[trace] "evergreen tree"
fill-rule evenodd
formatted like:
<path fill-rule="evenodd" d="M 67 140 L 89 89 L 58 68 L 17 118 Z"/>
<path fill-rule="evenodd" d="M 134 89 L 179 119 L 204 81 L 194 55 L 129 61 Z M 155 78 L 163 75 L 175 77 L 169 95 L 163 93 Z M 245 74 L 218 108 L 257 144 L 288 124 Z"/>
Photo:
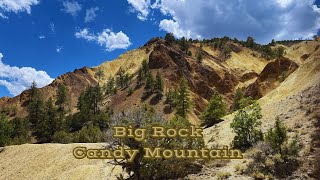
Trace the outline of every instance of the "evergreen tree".
<path fill-rule="evenodd" d="M 38 91 L 37 86 L 35 82 L 33 82 L 30 89 L 29 101 L 27 111 L 28 109 L 28 120 L 33 124 L 37 124 L 38 122 L 43 120 L 44 110 L 44 105 L 41 94 Z"/>
<path fill-rule="evenodd" d="M 244 94 L 240 88 L 237 88 L 235 94 L 233 98 L 233 103 L 232 108 L 234 111 L 240 109 L 240 101 L 243 97 L 244 99 Z"/>
<path fill-rule="evenodd" d="M 141 68 L 139 68 L 138 72 L 137 81 L 137 85 L 138 87 L 141 86 L 142 82 L 143 81 L 145 76 L 144 75 L 143 69 Z"/>
<path fill-rule="evenodd" d="M 98 78 L 98 83 L 99 85 L 101 80 L 104 76 L 104 73 L 100 68 L 95 74 L 95 78 Z"/>
<path fill-rule="evenodd" d="M 151 73 L 152 72 L 148 72 L 146 81 L 145 90 L 148 92 L 153 92 L 154 79 Z"/>
<path fill-rule="evenodd" d="M 254 48 L 255 44 L 254 40 L 255 41 L 256 40 L 252 37 L 250 35 L 247 39 L 246 44 L 246 46 L 250 48 Z"/>
<path fill-rule="evenodd" d="M 170 91 L 166 92 L 166 102 L 169 106 L 170 111 L 175 105 L 176 93 L 177 95 L 176 91 L 174 91 L 170 89 L 168 90 Z"/>
<path fill-rule="evenodd" d="M 144 76 L 142 77 L 146 77 L 149 72 L 149 67 L 148 62 L 145 58 L 142 62 L 142 71 Z"/>
<path fill-rule="evenodd" d="M 68 91 L 67 87 L 63 84 L 61 84 L 58 88 L 57 92 L 57 96 L 56 105 L 60 108 L 58 109 L 60 112 L 64 112 L 64 108 L 68 101 Z"/>
<path fill-rule="evenodd" d="M 181 51 L 183 51 L 187 54 L 189 50 L 190 44 L 186 39 L 185 37 L 182 37 L 179 42 L 180 47 Z"/>
<path fill-rule="evenodd" d="M 108 80 L 105 86 L 105 94 L 107 95 L 116 94 L 115 91 L 116 87 L 115 86 L 115 82 L 114 78 L 110 76 L 108 79 Z"/>
<path fill-rule="evenodd" d="M 235 111 L 246 107 L 254 103 L 254 100 L 250 97 L 245 97 L 245 96 L 242 90 L 238 88 L 235 93 L 234 98 L 233 96 L 233 101 L 232 110 Z"/>
<path fill-rule="evenodd" d="M 284 56 L 285 54 L 285 49 L 283 47 L 279 47 L 275 50 L 275 54 L 276 58 L 279 58 Z"/>
<path fill-rule="evenodd" d="M 101 92 L 101 87 L 97 85 L 98 86 L 90 87 L 89 87 L 79 96 L 78 101 L 77 107 L 80 111 L 80 112 L 88 115 L 92 114 L 96 114 L 100 111 L 99 106 L 103 99 L 102 90 Z"/>
<path fill-rule="evenodd" d="M 202 63 L 203 57 L 201 52 L 199 51 L 198 50 L 197 57 L 197 61 L 198 63 Z"/>
<path fill-rule="evenodd" d="M 129 74 L 127 72 L 126 74 L 125 72 L 124 77 L 123 83 L 125 88 L 127 88 L 129 86 L 131 79 Z"/>
<path fill-rule="evenodd" d="M 269 130 L 266 136 L 266 140 L 269 141 L 272 147 L 275 151 L 276 152 L 281 154 L 282 155 L 283 146 L 285 142 L 286 142 L 288 138 L 287 135 L 287 131 L 285 127 L 280 121 L 279 117 L 277 117 L 276 120 L 274 127 Z"/>
<path fill-rule="evenodd" d="M 158 71 L 156 76 L 155 87 L 156 88 L 154 88 L 156 92 L 158 95 L 162 95 L 163 94 L 164 84 L 163 79 L 162 79 L 159 71 Z"/>
<path fill-rule="evenodd" d="M 176 114 L 184 118 L 186 118 L 188 113 L 189 113 L 192 105 L 191 106 L 191 101 L 190 97 L 189 88 L 187 81 L 185 78 L 181 78 L 183 79 L 180 82 L 179 87 L 177 92 L 177 96 L 175 101 L 176 109 Z"/>
<path fill-rule="evenodd" d="M 9 122 L 12 124 L 13 130 L 12 136 L 13 140 L 12 140 L 11 144 L 19 145 L 20 144 L 28 143 L 30 141 L 29 130 L 29 124 L 27 119 L 23 118 L 20 118 L 16 117 Z"/>
<path fill-rule="evenodd" d="M 3 114 L 0 114 L 0 147 L 2 147 L 10 144 L 11 138 L 10 138 L 13 131 L 13 127 L 12 126 L 9 122 L 7 116 Z"/>
<path fill-rule="evenodd" d="M 118 72 L 117 71 L 116 83 L 118 87 L 123 88 L 125 84 L 125 72 L 122 68 L 121 66 Z"/>
<path fill-rule="evenodd" d="M 166 33 L 165 37 L 165 41 L 170 44 L 173 44 L 175 42 L 175 38 L 173 34 L 174 33 Z"/>
<path fill-rule="evenodd" d="M 236 134 L 233 141 L 233 146 L 242 150 L 252 147 L 253 144 L 262 139 L 262 133 L 259 129 L 261 123 L 260 119 L 262 118 L 261 111 L 261 109 L 258 103 L 255 103 L 245 108 L 239 110 L 237 114 L 235 116 L 231 124 L 230 125 L 233 130 Z"/>
<path fill-rule="evenodd" d="M 35 131 L 37 136 L 37 140 L 41 142 L 50 142 L 52 138 L 52 137 L 56 131 L 60 130 L 62 124 L 60 121 L 56 108 L 54 107 L 52 98 L 49 98 L 45 105 L 44 117 L 41 122 L 38 122 L 35 127 L 36 127 Z"/>
<path fill-rule="evenodd" d="M 202 121 L 203 119 L 203 124 L 207 126 L 211 126 L 219 122 L 220 118 L 221 118 L 226 115 L 227 110 L 227 106 L 225 102 L 223 100 L 222 96 L 218 94 L 214 94 L 210 100 L 208 107 L 206 109 L 201 115 Z"/>

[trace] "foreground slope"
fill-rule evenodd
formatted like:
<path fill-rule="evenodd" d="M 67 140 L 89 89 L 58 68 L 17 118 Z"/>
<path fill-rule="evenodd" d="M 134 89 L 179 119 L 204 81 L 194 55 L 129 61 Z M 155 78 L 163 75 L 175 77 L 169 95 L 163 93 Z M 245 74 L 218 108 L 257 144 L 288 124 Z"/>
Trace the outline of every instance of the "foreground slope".
<path fill-rule="evenodd" d="M 102 148 L 104 144 L 91 144 L 88 143 L 84 144 L 36 144 L 38 145 L 30 144 L 26 144 L 22 145 L 5 147 L 0 154 L 0 179 L 32 179 L 36 180 L 47 179 L 72 179 L 77 180 L 105 179 L 115 179 L 122 171 L 122 167 L 115 167 L 107 162 L 110 160 L 76 159 L 72 153 L 74 148 L 80 146 L 84 146 L 88 148 Z"/>

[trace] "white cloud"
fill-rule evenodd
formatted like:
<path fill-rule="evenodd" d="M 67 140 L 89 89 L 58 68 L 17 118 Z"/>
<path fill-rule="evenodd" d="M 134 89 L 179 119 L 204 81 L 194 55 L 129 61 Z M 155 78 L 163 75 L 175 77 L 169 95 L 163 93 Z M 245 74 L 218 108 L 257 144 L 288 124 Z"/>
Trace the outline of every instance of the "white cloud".
<path fill-rule="evenodd" d="M 131 6 L 133 11 L 138 12 L 138 13 L 137 17 L 142 21 L 148 20 L 147 19 L 147 17 L 149 13 L 151 4 L 150 0 L 127 0 L 127 1 Z"/>
<path fill-rule="evenodd" d="M 66 12 L 67 13 L 72 15 L 73 16 L 77 16 L 78 12 L 81 11 L 82 7 L 80 6 L 82 5 L 75 1 L 64 1 L 63 3 L 63 7 L 62 11 Z"/>
<path fill-rule="evenodd" d="M 55 33 L 55 24 L 54 23 L 50 23 L 49 26 L 51 32 L 54 33 Z"/>
<path fill-rule="evenodd" d="M 51 83 L 54 80 L 44 71 L 37 71 L 36 69 L 29 67 L 21 67 L 21 68 L 4 64 L 2 61 L 3 56 L 1 52 L 0 55 L 0 85 L 4 86 L 9 90 L 10 94 L 14 95 L 15 96 L 19 94 L 23 91 L 29 88 L 32 82 L 35 81 L 37 84 L 39 88 L 43 87 Z"/>
<path fill-rule="evenodd" d="M 188 38 L 192 37 L 201 38 L 201 36 L 196 34 L 195 34 L 189 30 L 185 30 L 181 29 L 178 22 L 176 22 L 173 20 L 172 20 L 165 19 L 161 21 L 159 25 L 160 29 L 165 31 L 173 33 L 175 36 L 179 38 L 184 37 Z"/>
<path fill-rule="evenodd" d="M 46 37 L 43 35 L 39 35 L 38 37 L 41 41 L 41 39 L 45 39 Z"/>
<path fill-rule="evenodd" d="M 193 38 L 200 37 L 207 38 L 227 36 L 234 37 L 241 39 L 245 39 L 249 36 L 254 36 L 259 43 L 268 43 L 272 39 L 280 40 L 289 39 L 310 38 L 317 33 L 320 28 L 320 9 L 314 5 L 315 0 L 234 0 L 230 1 L 220 0 L 160 0 L 153 4 L 148 1 L 132 1 L 136 4 L 130 3 L 140 14 L 145 15 L 151 14 L 151 10 L 157 9 L 163 14 L 172 17 L 160 20 L 159 29 L 174 33 L 177 37 L 190 35 Z"/>
<path fill-rule="evenodd" d="M 88 29 L 86 28 L 83 29 L 75 33 L 76 38 L 82 38 L 87 40 L 88 41 L 93 41 L 97 43 L 101 46 L 105 47 L 106 51 L 112 51 L 116 49 L 126 49 L 132 44 L 130 41 L 129 37 L 121 31 L 117 33 L 112 32 L 110 29 L 106 29 L 104 30 L 100 33 L 96 34 L 90 33 Z"/>
<path fill-rule="evenodd" d="M 1 13 L 0 14 L 0 18 L 7 19 L 8 19 L 8 17 Z"/>
<path fill-rule="evenodd" d="M 97 15 L 96 16 L 96 11 L 100 10 L 99 9 L 98 7 L 94 7 L 94 8 L 87 9 L 86 12 L 85 21 L 86 23 L 94 21 L 94 19 L 95 19 Z"/>
<path fill-rule="evenodd" d="M 58 53 L 59 53 L 63 50 L 63 46 L 57 46 L 56 51 Z"/>
<path fill-rule="evenodd" d="M 29 15 L 31 12 L 31 6 L 39 4 L 39 0 L 0 0 L 0 9 L 1 9 L 5 12 L 12 12 L 16 13 L 23 12 L 27 12 Z"/>

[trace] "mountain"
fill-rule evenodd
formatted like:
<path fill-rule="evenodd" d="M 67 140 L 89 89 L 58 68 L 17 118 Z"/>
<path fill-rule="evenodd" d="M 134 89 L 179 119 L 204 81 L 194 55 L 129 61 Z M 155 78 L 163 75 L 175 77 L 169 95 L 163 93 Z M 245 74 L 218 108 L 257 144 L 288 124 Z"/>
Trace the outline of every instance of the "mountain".
<path fill-rule="evenodd" d="M 287 76 L 299 67 L 297 61 L 290 47 L 285 47 L 288 52 L 286 57 L 271 61 L 261 57 L 260 53 L 247 48 L 240 44 L 229 39 L 225 43 L 231 50 L 231 54 L 229 58 L 225 57 L 223 49 L 215 48 L 211 43 L 206 43 L 202 45 L 198 42 L 193 42 L 189 49 L 192 55 L 190 56 L 180 50 L 177 44 L 171 45 L 158 38 L 153 38 L 142 47 L 128 52 L 111 61 L 108 61 L 96 67 L 84 67 L 65 74 L 58 77 L 50 84 L 40 89 L 46 100 L 51 97 L 55 100 L 57 88 L 63 83 L 69 90 L 69 108 L 73 114 L 76 110 L 77 99 L 86 87 L 96 85 L 98 81 L 94 74 L 101 69 L 105 73 L 101 81 L 103 85 L 110 76 L 115 77 L 120 69 L 134 76 L 130 87 L 135 88 L 137 73 L 144 59 L 149 60 L 149 67 L 154 77 L 159 70 L 164 80 L 166 90 L 176 87 L 182 76 L 186 78 L 191 89 L 194 105 L 194 109 L 190 116 L 192 123 L 199 123 L 199 114 L 203 111 L 212 95 L 216 92 L 221 93 L 230 106 L 231 105 L 234 92 L 237 88 L 241 88 L 245 90 L 246 94 L 258 99 L 279 85 L 280 76 L 284 74 Z M 141 100 L 143 93 L 143 88 L 137 88 L 131 96 L 126 96 L 127 90 L 120 90 L 116 95 L 105 97 L 104 106 L 111 106 L 115 112 L 120 112 L 130 107 L 136 107 L 145 103 L 153 105 L 157 110 L 164 113 L 167 118 L 172 117 L 173 112 L 168 112 L 163 109 L 163 100 L 156 102 L 153 96 Z M 26 107 L 28 103 L 28 97 L 29 91 L 27 90 L 17 96 L 12 98 L 4 97 L 0 99 L 0 109 L 11 117 L 17 116 L 22 117 L 26 116 Z M 197 53 L 201 52 L 203 59 L 201 63 L 197 63 Z"/>
<path fill-rule="evenodd" d="M 144 87 L 136 87 L 138 71 L 144 59 L 148 59 L 148 66 L 154 77 L 159 72 L 164 80 L 165 90 L 176 89 L 181 78 L 185 77 L 190 88 L 193 104 L 193 109 L 188 118 L 192 124 L 200 124 L 200 113 L 208 106 L 208 101 L 214 93 L 218 92 L 231 108 L 234 95 L 238 88 L 242 89 L 245 94 L 257 100 L 261 107 L 263 116 L 261 129 L 264 133 L 274 125 L 276 117 L 281 118 L 288 129 L 290 138 L 298 133 L 302 143 L 302 149 L 299 154 L 301 164 L 299 168 L 291 177 L 295 179 L 316 179 L 319 174 L 320 160 L 320 41 L 287 41 L 279 42 L 271 46 L 272 49 L 282 48 L 286 54 L 281 56 L 270 58 L 262 48 L 264 46 L 248 47 L 242 42 L 229 39 L 220 40 L 224 43 L 221 47 L 210 41 L 192 41 L 189 48 L 190 52 L 186 53 L 175 43 L 170 44 L 161 38 L 153 38 L 140 48 L 128 52 L 111 61 L 107 61 L 96 67 L 84 67 L 60 76 L 49 85 L 40 89 L 46 100 L 50 97 L 56 98 L 56 90 L 62 83 L 69 89 L 70 105 L 69 103 L 70 114 L 77 112 L 76 106 L 79 95 L 84 91 L 87 86 L 93 86 L 98 84 L 98 79 L 94 76 L 97 71 L 104 71 L 104 76 L 100 81 L 103 86 L 107 81 L 109 76 L 115 77 L 121 69 L 134 76 L 129 87 L 133 88 L 133 93 L 128 97 L 127 88 L 121 89 L 114 95 L 105 96 L 101 108 L 111 107 L 115 113 L 124 111 L 147 104 L 151 105 L 157 111 L 163 114 L 165 118 L 169 120 L 173 117 L 174 113 L 166 108 L 165 98 L 159 99 L 152 95 L 144 97 Z M 79 169 L 89 173 L 82 177 L 86 179 L 93 179 L 97 177 L 93 174 L 102 166 L 100 162 L 74 162 L 68 153 L 60 153 L 58 158 L 54 155 L 48 157 L 50 161 L 57 162 L 58 166 L 45 167 L 46 158 L 37 157 L 52 148 L 65 151 L 75 145 L 44 144 L 42 145 L 29 145 L 11 146 L 5 149 L 4 153 L 0 153 L 0 159 L 10 158 L 12 162 L 21 163 L 20 158 L 30 162 L 33 158 L 47 170 L 43 173 L 38 174 L 39 179 L 63 173 L 63 169 L 59 168 L 71 161 L 73 167 L 68 167 L 68 172 L 74 172 Z M 246 175 L 239 173 L 236 167 L 245 167 L 252 161 L 252 157 L 247 156 L 251 152 L 245 152 L 245 159 L 240 161 L 236 160 L 220 161 L 205 166 L 199 174 L 189 175 L 190 179 L 207 179 L 219 176 L 219 173 L 228 172 L 231 179 L 246 179 L 251 178 Z M 204 130 L 205 143 L 210 147 L 214 147 L 218 145 L 231 143 L 235 135 L 230 126 L 235 113 L 222 117 L 223 121 Z M 0 99 L 0 110 L 12 117 L 26 117 L 26 108 L 28 104 L 28 96 L 30 92 L 28 90 L 13 98 L 4 97 Z M 0 169 L 5 168 L 5 172 L 19 178 L 20 174 L 14 174 L 14 163 L 12 163 L 4 167 L 0 165 Z M 21 172 L 31 178 L 31 174 L 39 171 L 30 169 Z M 69 178 L 80 179 L 74 174 L 69 177 L 62 175 L 60 177 L 65 179 Z M 200 63 L 197 56 L 201 52 L 202 58 Z M 26 151 L 30 153 L 28 157 L 24 155 Z M 98 177 L 111 177 L 105 174 Z M 67 158 L 63 163 L 61 158 Z"/>

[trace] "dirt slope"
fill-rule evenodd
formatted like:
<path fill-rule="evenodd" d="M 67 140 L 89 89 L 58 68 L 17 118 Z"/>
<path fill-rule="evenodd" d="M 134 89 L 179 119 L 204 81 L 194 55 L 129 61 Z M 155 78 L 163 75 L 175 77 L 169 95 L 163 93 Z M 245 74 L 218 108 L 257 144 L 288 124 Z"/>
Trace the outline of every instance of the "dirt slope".
<path fill-rule="evenodd" d="M 5 147 L 5 148 L 0 154 L 0 179 L 12 179 L 19 180 L 32 179 L 36 180 L 51 179 L 71 179 L 75 180 L 108 179 L 116 179 L 116 175 L 122 172 L 122 168 L 108 164 L 108 160 L 77 159 L 72 154 L 73 149 L 78 146 L 84 146 L 88 148 L 102 148 L 103 144 L 87 144 L 29 144 Z"/>
<path fill-rule="evenodd" d="M 277 116 L 279 117 L 289 130 L 289 136 L 292 136 L 296 133 L 300 135 L 301 140 L 303 147 L 299 157 L 303 163 L 299 170 L 294 174 L 292 178 L 310 179 L 315 177 L 311 172 L 315 169 L 314 164 L 320 160 L 316 158 L 320 156 L 319 151 L 319 147 L 313 147 L 313 141 L 312 137 L 319 127 L 316 127 L 317 119 L 320 115 L 320 50 L 316 49 L 313 53 L 311 53 L 309 58 L 304 61 L 298 69 L 294 72 L 278 87 L 260 99 L 258 101 L 262 109 L 263 120 L 261 120 L 262 124 L 262 131 L 265 132 L 272 127 Z M 233 139 L 234 135 L 230 127 L 234 114 L 224 117 L 224 121 L 211 128 L 205 129 L 205 140 L 208 146 L 225 145 L 231 144 Z M 213 173 L 209 171 L 201 173 L 204 175 L 194 176 L 195 179 L 209 178 L 214 178 L 218 171 L 229 172 L 233 175 L 233 178 L 240 178 L 235 171 L 235 165 L 244 165 L 248 161 L 236 160 L 232 160 L 223 167 L 219 168 L 214 171 L 213 176 L 208 175 Z M 296 48 L 306 49 L 304 41 L 294 46 Z"/>

